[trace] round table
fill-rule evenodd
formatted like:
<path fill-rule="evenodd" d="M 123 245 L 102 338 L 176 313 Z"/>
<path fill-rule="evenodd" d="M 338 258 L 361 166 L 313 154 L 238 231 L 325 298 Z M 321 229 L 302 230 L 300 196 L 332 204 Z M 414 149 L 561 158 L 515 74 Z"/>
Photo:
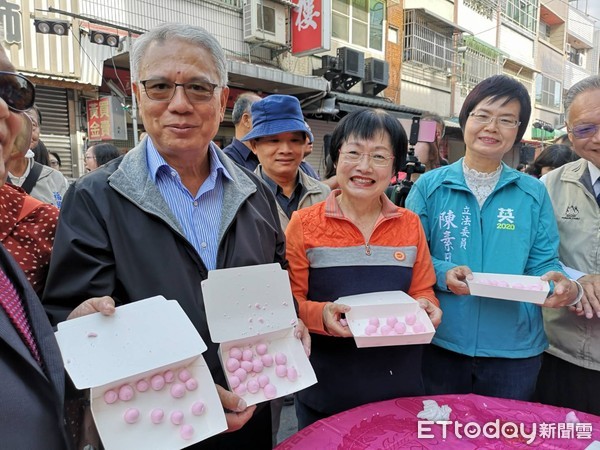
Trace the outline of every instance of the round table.
<path fill-rule="evenodd" d="M 600 416 L 574 411 L 580 423 L 566 423 L 566 415 L 573 410 L 541 404 L 467 394 L 401 398 L 364 405 L 319 421 L 293 435 L 276 447 L 277 450 L 306 450 L 427 449 L 529 449 L 533 448 L 562 450 L 567 449 L 600 449 L 600 425 Z M 423 410 L 423 400 L 435 400 L 440 406 L 447 405 L 452 409 L 448 422 L 436 423 L 421 420 L 416 415 Z"/>

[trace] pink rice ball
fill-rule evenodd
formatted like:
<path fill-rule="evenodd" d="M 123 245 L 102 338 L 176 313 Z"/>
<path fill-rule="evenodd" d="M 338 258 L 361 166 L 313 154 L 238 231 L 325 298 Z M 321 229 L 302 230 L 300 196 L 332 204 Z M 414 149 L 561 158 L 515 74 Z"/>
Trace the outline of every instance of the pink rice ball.
<path fill-rule="evenodd" d="M 149 382 L 144 379 L 142 379 L 136 382 L 136 389 L 137 391 L 142 393 L 148 391 L 149 387 L 150 387 Z"/>
<path fill-rule="evenodd" d="M 257 380 L 256 379 L 252 379 L 248 381 L 246 385 L 248 392 L 252 394 L 256 394 L 260 389 L 260 386 Z"/>
<path fill-rule="evenodd" d="M 228 358 L 225 365 L 227 370 L 230 372 L 235 372 L 240 366 L 240 362 L 238 359 L 229 357 L 231 358 Z"/>
<path fill-rule="evenodd" d="M 381 328 L 380 333 L 381 331 L 381 335 L 386 336 L 391 334 L 394 328 L 388 325 L 383 325 Z"/>
<path fill-rule="evenodd" d="M 277 395 L 277 391 L 276 387 L 272 384 L 268 383 L 264 388 L 263 391 L 266 398 L 269 399 L 275 398 Z"/>
<path fill-rule="evenodd" d="M 175 373 L 171 370 L 170 369 L 165 371 L 164 376 L 163 374 L 166 383 L 172 383 L 175 379 Z"/>
<path fill-rule="evenodd" d="M 158 408 L 153 408 L 150 414 L 151 423 L 156 424 L 161 424 L 164 419 L 164 412 L 162 409 Z"/>
<path fill-rule="evenodd" d="M 284 365 L 277 365 L 275 371 L 277 376 L 281 378 L 285 378 L 287 375 L 287 367 Z"/>
<path fill-rule="evenodd" d="M 175 425 L 179 425 L 183 423 L 184 417 L 184 416 L 183 412 L 179 410 L 176 410 L 171 412 L 170 418 L 171 422 Z"/>
<path fill-rule="evenodd" d="M 275 363 L 278 365 L 285 365 L 287 362 L 287 356 L 283 353 L 281 352 L 277 352 L 275 356 Z"/>
<path fill-rule="evenodd" d="M 401 335 L 405 334 L 406 330 L 406 326 L 403 322 L 399 322 L 394 325 L 394 331 L 399 335 Z"/>
<path fill-rule="evenodd" d="M 427 330 L 426 329 L 425 325 L 421 322 L 416 322 L 412 327 L 413 332 L 416 333 L 423 333 Z"/>
<path fill-rule="evenodd" d="M 243 396 L 246 394 L 247 390 L 246 384 L 242 383 L 234 389 L 234 391 L 237 395 L 242 396 Z"/>
<path fill-rule="evenodd" d="M 171 386 L 170 390 L 171 396 L 174 398 L 181 398 L 185 395 L 186 389 L 184 384 L 180 383 L 175 383 Z"/>
<path fill-rule="evenodd" d="M 153 390 L 158 391 L 162 390 L 164 388 L 165 384 L 165 379 L 162 375 L 158 374 L 155 375 L 151 377 L 150 383 Z"/>
<path fill-rule="evenodd" d="M 116 402 L 118 398 L 118 393 L 111 389 L 107 390 L 104 394 L 104 401 L 108 404 L 112 404 Z"/>
<path fill-rule="evenodd" d="M 268 384 L 270 380 L 268 376 L 263 374 L 263 375 L 258 376 L 258 382 L 260 387 L 263 388 Z"/>
<path fill-rule="evenodd" d="M 230 387 L 233 389 L 234 389 L 239 386 L 241 382 L 239 378 L 237 376 L 233 375 L 228 377 Z"/>
<path fill-rule="evenodd" d="M 185 382 L 192 377 L 190 371 L 184 368 L 179 372 L 178 377 L 181 382 Z"/>
<path fill-rule="evenodd" d="M 393 316 L 391 316 L 386 319 L 386 323 L 388 326 L 393 328 L 398 321 L 397 317 Z"/>
<path fill-rule="evenodd" d="M 267 353 L 268 349 L 268 347 L 266 344 L 262 343 L 256 346 L 256 353 L 261 356 Z"/>
<path fill-rule="evenodd" d="M 242 359 L 242 350 L 236 347 L 232 347 L 229 351 L 229 355 L 232 359 L 233 358 L 240 360 Z"/>
<path fill-rule="evenodd" d="M 410 313 L 405 316 L 405 320 L 406 324 L 413 326 L 416 322 L 416 315 L 412 313 Z"/>
<path fill-rule="evenodd" d="M 206 409 L 205 404 L 201 401 L 197 401 L 192 404 L 191 409 L 192 414 L 196 416 L 201 416 L 199 415 L 205 414 L 204 413 Z"/>
<path fill-rule="evenodd" d="M 379 319 L 376 317 L 371 317 L 373 318 L 369 318 L 369 324 L 375 326 L 377 328 L 379 327 L 380 323 Z"/>
<path fill-rule="evenodd" d="M 136 408 L 130 408 L 125 411 L 124 415 L 124 419 L 126 423 L 130 424 L 134 424 L 135 423 L 139 420 L 140 414 L 139 410 Z"/>
<path fill-rule="evenodd" d="M 192 425 L 188 424 L 185 424 L 181 427 L 180 432 L 180 436 L 185 440 L 189 440 L 193 437 L 194 433 L 194 429 Z"/>
<path fill-rule="evenodd" d="M 371 336 L 370 335 L 376 334 L 377 330 L 377 327 L 374 325 L 370 324 L 366 326 L 364 331 L 365 335 Z"/>
<path fill-rule="evenodd" d="M 118 396 L 120 400 L 125 401 L 130 401 L 134 396 L 134 391 L 132 387 L 127 384 L 120 387 L 119 390 Z"/>
<path fill-rule="evenodd" d="M 298 377 L 298 373 L 295 367 L 289 367 L 287 370 L 287 376 L 288 380 L 292 382 L 296 381 Z"/>
<path fill-rule="evenodd" d="M 262 364 L 263 362 L 264 367 L 269 367 L 273 366 L 274 361 L 273 356 L 269 354 L 266 354 L 261 356 Z"/>
<path fill-rule="evenodd" d="M 196 379 L 195 378 L 191 378 L 185 382 L 185 386 L 188 391 L 195 391 L 198 387 L 198 383 Z"/>
<path fill-rule="evenodd" d="M 234 372 L 234 375 L 242 382 L 244 382 L 245 381 L 247 377 L 247 373 L 244 369 L 240 368 Z"/>
<path fill-rule="evenodd" d="M 243 360 L 241 363 L 241 368 L 244 370 L 248 373 L 252 372 L 253 370 L 253 363 L 250 361 Z"/>
<path fill-rule="evenodd" d="M 264 367 L 264 365 L 261 359 L 257 358 L 254 358 L 252 362 L 252 371 L 256 373 L 259 373 L 263 371 Z"/>
<path fill-rule="evenodd" d="M 242 354 L 242 360 L 245 361 L 251 361 L 253 356 L 253 354 L 252 350 L 248 349 L 245 349 Z"/>

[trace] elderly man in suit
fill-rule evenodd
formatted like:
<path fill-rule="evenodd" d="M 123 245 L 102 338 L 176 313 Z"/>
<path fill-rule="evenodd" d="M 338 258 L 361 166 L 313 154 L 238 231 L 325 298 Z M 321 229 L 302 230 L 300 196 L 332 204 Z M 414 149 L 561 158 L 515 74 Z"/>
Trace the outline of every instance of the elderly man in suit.
<path fill-rule="evenodd" d="M 2 448 L 13 449 L 67 449 L 71 447 L 64 425 L 64 371 L 58 346 L 54 338 L 53 331 L 37 296 L 24 274 L 5 248 L 0 245 L 0 375 L 3 384 L 0 390 L 0 440 Z M 30 140 L 31 127 L 25 127 L 28 118 L 22 113 L 32 106 L 35 94 L 33 85 L 25 78 L 15 73 L 14 67 L 9 61 L 4 50 L 0 47 L 0 186 L 6 182 L 7 172 L 5 164 L 19 142 L 27 146 Z"/>

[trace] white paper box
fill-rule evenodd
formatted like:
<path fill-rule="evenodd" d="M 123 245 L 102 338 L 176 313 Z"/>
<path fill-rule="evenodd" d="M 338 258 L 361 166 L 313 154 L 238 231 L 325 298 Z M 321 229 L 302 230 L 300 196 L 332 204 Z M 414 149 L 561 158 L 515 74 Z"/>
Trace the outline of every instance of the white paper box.
<path fill-rule="evenodd" d="M 549 282 L 541 280 L 539 276 L 514 275 L 473 272 L 473 280 L 466 280 L 472 295 L 508 300 L 543 304 L 549 293 Z M 510 286 L 494 286 L 486 283 L 489 282 L 499 282 Z M 525 287 L 539 286 L 541 289 L 533 290 L 524 288 Z M 523 287 L 513 287 L 522 285 Z"/>
<path fill-rule="evenodd" d="M 186 447 L 223 431 L 227 429 L 226 419 L 210 372 L 201 354 L 208 348 L 178 303 L 159 296 L 135 302 L 119 307 L 113 316 L 104 316 L 98 313 L 60 323 L 56 335 L 66 369 L 78 390 L 90 388 L 91 409 L 102 441 L 107 450 L 122 449 L 177 449 Z M 155 391 L 151 388 L 145 392 L 135 391 L 135 383 L 141 379 L 149 380 L 149 376 L 171 369 L 175 371 L 186 366 L 198 383 L 197 390 L 186 392 L 183 398 L 175 399 L 170 393 L 171 382 L 160 391 Z M 134 398 L 127 402 L 118 400 L 109 406 L 104 400 L 104 394 L 107 390 L 120 387 L 129 383 L 134 387 Z M 169 416 L 174 409 L 184 412 L 184 423 L 194 426 L 194 435 L 190 440 L 183 439 L 180 434 L 180 427 L 171 423 Z M 140 410 L 140 419 L 134 425 L 124 422 L 124 412 L 132 406 Z M 164 421 L 156 426 L 150 419 L 150 411 L 154 408 L 162 408 L 165 413 Z M 194 416 L 190 410 L 192 404 L 199 400 L 205 404 L 206 410 L 202 416 Z"/>
<path fill-rule="evenodd" d="M 281 269 L 278 263 L 209 271 L 207 279 L 202 282 L 202 288 L 210 334 L 213 341 L 221 344 L 219 350 L 224 371 L 228 379 L 231 373 L 227 371 L 226 365 L 230 348 L 250 349 L 261 343 L 268 345 L 268 353 L 274 355 L 279 351 L 287 356 L 287 367 L 295 367 L 299 376 L 295 381 L 275 376 L 275 365 L 265 368 L 259 373 L 267 375 L 277 391 L 276 398 L 296 392 L 316 383 L 316 376 L 305 353 L 300 340 L 294 336 L 294 329 L 297 319 L 287 271 Z M 249 406 L 268 400 L 262 389 L 255 393 L 247 392 L 242 396 Z M 258 374 L 248 378 L 257 378 Z"/>
<path fill-rule="evenodd" d="M 358 348 L 367 347 L 421 344 L 429 344 L 435 333 L 435 329 L 427 314 L 415 300 L 402 291 L 387 291 L 341 297 L 335 302 L 350 306 L 351 310 L 345 314 L 350 329 L 353 335 Z M 387 317 L 397 317 L 399 321 L 403 321 L 404 317 L 409 314 L 415 314 L 417 321 L 425 326 L 425 332 L 414 333 L 408 324 L 406 333 L 401 335 L 395 334 L 381 335 L 378 330 L 377 334 L 369 335 L 365 334 L 365 330 L 371 318 L 378 318 L 381 326 L 386 324 Z"/>

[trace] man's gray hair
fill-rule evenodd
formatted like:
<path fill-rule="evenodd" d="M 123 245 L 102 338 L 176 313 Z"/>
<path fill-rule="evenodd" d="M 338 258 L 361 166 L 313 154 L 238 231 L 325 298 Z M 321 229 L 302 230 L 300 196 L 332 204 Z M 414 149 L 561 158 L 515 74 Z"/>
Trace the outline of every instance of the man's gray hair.
<path fill-rule="evenodd" d="M 134 42 L 131 51 L 131 56 L 130 60 L 132 81 L 135 82 L 140 81 L 139 76 L 139 69 L 148 49 L 153 42 L 164 43 L 171 40 L 178 40 L 202 47 L 212 55 L 219 79 L 217 83 L 221 86 L 227 86 L 227 65 L 225 55 L 221 46 L 214 36 L 201 27 L 186 24 L 176 23 L 166 23 L 154 28 L 137 38 Z"/>
<path fill-rule="evenodd" d="M 567 92 L 564 99 L 564 103 L 565 117 L 568 119 L 569 110 L 576 97 L 580 94 L 592 90 L 600 90 L 600 76 L 596 75 L 585 78 L 571 87 Z"/>
<path fill-rule="evenodd" d="M 233 108 L 232 115 L 232 120 L 233 124 L 237 126 L 240 122 L 242 118 L 244 113 L 250 112 L 252 104 L 261 99 L 256 93 L 250 92 L 246 92 L 239 95 L 236 100 Z"/>

